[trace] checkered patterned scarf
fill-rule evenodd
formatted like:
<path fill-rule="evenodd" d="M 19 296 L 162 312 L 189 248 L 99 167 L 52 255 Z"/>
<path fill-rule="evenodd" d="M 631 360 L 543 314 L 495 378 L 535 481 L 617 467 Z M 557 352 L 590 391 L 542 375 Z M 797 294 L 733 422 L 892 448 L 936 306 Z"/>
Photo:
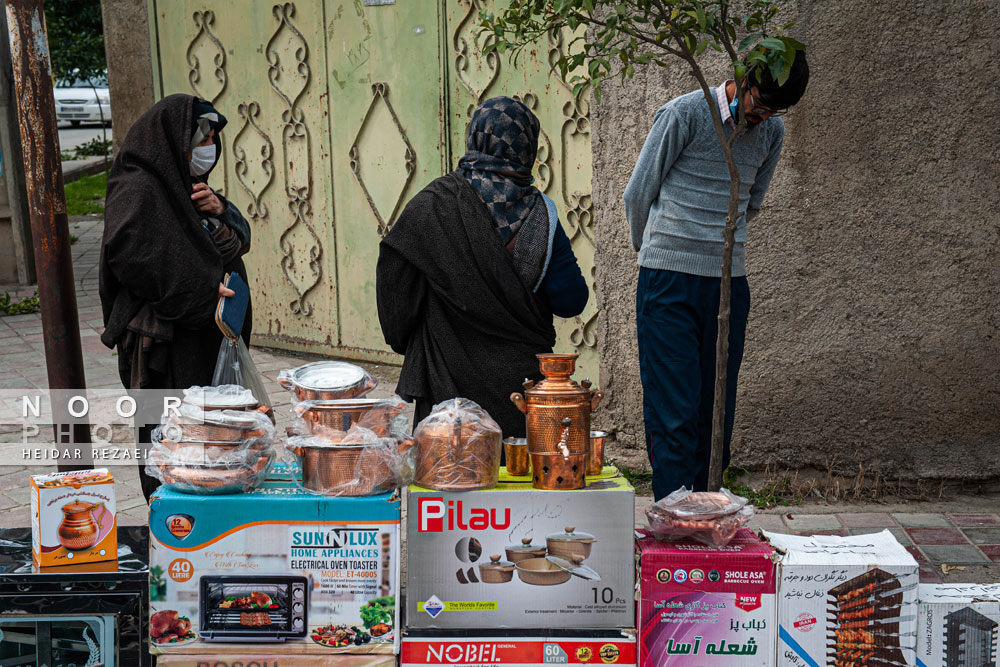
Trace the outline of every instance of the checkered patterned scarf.
<path fill-rule="evenodd" d="M 531 173 L 536 157 L 540 125 L 532 111 L 521 102 L 509 97 L 496 97 L 485 101 L 473 113 L 467 136 L 467 152 L 459 161 L 458 167 L 489 210 L 495 228 L 504 246 L 508 246 L 535 206 L 545 207 L 537 189 L 532 186 L 533 180 Z"/>

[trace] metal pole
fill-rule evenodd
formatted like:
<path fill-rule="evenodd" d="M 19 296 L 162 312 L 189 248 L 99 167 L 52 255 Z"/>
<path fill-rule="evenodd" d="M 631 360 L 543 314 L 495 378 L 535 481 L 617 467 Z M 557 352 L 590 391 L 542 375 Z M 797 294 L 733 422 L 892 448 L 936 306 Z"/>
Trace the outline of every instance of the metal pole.
<path fill-rule="evenodd" d="M 18 282 L 25 285 L 34 284 L 37 280 L 32 249 L 30 219 L 25 188 L 24 162 L 21 147 L 16 110 L 10 51 L 8 40 L 0 40 L 0 149 L 3 161 L 3 178 L 7 184 L 9 204 L 13 229 L 14 246 L 18 272 Z M 5 13 L 0 13 L 0 28 L 5 34 L 9 33 Z"/>
<path fill-rule="evenodd" d="M 84 390 L 86 386 L 82 355 L 69 234 L 50 61 L 42 0 L 6 0 L 6 11 L 22 146 L 39 293 L 49 389 L 53 391 L 63 389 Z M 61 444 L 90 444 L 89 422 L 77 423 L 71 428 L 60 428 L 60 421 L 70 424 L 68 414 L 60 415 L 59 406 L 53 401 L 55 442 Z M 60 464 L 59 470 L 78 469 L 81 464 Z"/>

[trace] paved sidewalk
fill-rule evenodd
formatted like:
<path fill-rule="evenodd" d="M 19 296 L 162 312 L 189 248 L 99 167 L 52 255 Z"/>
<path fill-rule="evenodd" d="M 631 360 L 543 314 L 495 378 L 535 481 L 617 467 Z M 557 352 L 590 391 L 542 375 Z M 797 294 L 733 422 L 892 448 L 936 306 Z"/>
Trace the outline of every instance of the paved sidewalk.
<path fill-rule="evenodd" d="M 751 525 L 767 530 L 800 534 L 863 534 L 889 528 L 920 562 L 922 582 L 1000 582 L 1000 498 L 967 496 L 930 503 L 916 503 L 853 505 L 812 502 L 758 512 Z M 97 286 L 102 220 L 84 219 L 71 222 L 71 233 L 79 238 L 73 249 L 82 342 L 88 388 L 118 388 L 117 359 L 98 339 L 103 324 Z M 45 388 L 47 382 L 39 314 L 0 317 L 0 389 Z M 54 469 L 42 466 L 4 465 L 0 460 L 0 528 L 29 525 L 27 475 Z M 279 432 L 283 432 L 288 420 L 289 395 L 275 382 L 278 371 L 304 363 L 305 357 L 254 348 L 251 354 L 264 377 L 279 421 Z M 128 525 L 145 524 L 148 511 L 138 486 L 136 465 L 115 467 L 121 524 Z M 394 367 L 364 364 L 381 382 L 374 395 L 383 396 L 392 393 L 399 370 Z M 636 527 L 645 526 L 645 510 L 653 500 L 648 497 L 636 497 Z M 4 433 L 0 428 L 0 442 L 16 442 L 17 433 Z M 19 297 L 32 295 L 34 289 L 6 289 Z"/>

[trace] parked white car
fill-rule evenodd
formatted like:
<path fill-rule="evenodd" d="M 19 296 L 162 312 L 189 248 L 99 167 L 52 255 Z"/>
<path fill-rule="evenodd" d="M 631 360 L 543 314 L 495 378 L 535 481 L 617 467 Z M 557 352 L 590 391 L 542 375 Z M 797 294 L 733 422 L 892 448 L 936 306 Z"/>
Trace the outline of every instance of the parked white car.
<path fill-rule="evenodd" d="M 75 77 L 58 81 L 54 91 L 57 121 L 68 121 L 75 127 L 84 122 L 111 123 L 111 110 L 108 84 L 105 76 L 93 79 L 93 86 L 89 81 Z"/>

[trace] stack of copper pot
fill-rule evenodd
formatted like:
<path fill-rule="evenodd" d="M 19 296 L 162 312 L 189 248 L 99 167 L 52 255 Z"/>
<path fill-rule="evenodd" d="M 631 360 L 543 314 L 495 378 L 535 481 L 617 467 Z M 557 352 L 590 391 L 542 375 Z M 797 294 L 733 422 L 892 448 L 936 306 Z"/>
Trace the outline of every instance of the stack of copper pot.
<path fill-rule="evenodd" d="M 410 440 L 395 441 L 390 437 L 393 420 L 405 409 L 405 403 L 396 397 L 383 399 L 367 398 L 367 394 L 376 387 L 377 381 L 360 366 L 338 361 L 320 361 L 282 372 L 278 378 L 279 383 L 293 394 L 293 414 L 296 426 L 290 429 L 289 451 L 297 457 L 302 469 L 302 485 L 307 490 L 326 495 L 349 496 L 363 496 L 386 492 L 398 486 L 394 462 L 413 444 Z"/>
<path fill-rule="evenodd" d="M 166 413 L 161 427 L 155 432 L 147 471 L 161 480 L 164 485 L 181 492 L 204 495 L 240 493 L 255 489 L 267 474 L 275 457 L 273 446 L 274 429 L 269 417 L 260 409 L 252 392 L 236 385 L 224 385 L 217 387 L 193 387 L 184 391 L 184 398 L 179 408 Z"/>
<path fill-rule="evenodd" d="M 589 379 L 579 384 L 571 379 L 578 355 L 573 353 L 547 353 L 537 355 L 544 379 L 537 384 L 530 380 L 524 381 L 524 394 L 512 393 L 511 400 L 526 416 L 527 447 L 531 465 L 532 483 L 534 488 L 550 490 L 584 489 L 591 440 L 590 417 L 592 411 L 597 409 L 604 395 L 600 390 L 592 389 Z"/>

